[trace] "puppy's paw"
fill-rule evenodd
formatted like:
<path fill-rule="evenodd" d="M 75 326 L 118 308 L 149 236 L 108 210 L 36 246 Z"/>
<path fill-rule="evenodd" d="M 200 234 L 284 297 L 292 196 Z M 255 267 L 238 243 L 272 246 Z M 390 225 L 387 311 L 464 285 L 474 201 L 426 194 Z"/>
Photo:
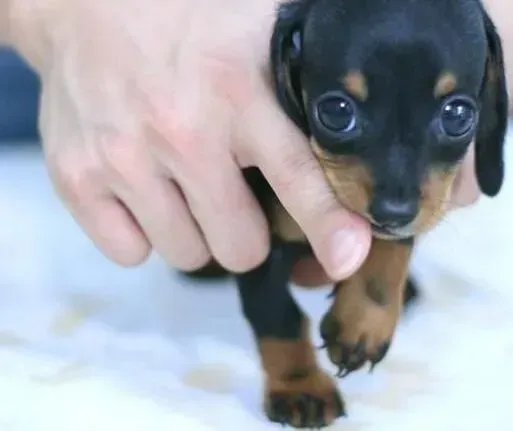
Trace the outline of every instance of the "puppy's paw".
<path fill-rule="evenodd" d="M 385 358 L 390 346 L 398 319 L 400 310 L 394 298 L 386 298 L 387 290 L 378 287 L 375 281 L 365 283 L 361 280 L 348 280 L 337 292 L 334 303 L 322 320 L 320 331 L 329 357 L 332 363 L 338 367 L 338 377 L 344 377 L 370 363 L 371 370 Z"/>
<path fill-rule="evenodd" d="M 299 373 L 284 380 L 268 382 L 265 403 L 266 414 L 270 421 L 298 428 L 322 428 L 328 426 L 338 418 L 346 415 L 345 405 L 343 399 L 334 382 L 327 374 L 320 370 L 309 373 Z"/>

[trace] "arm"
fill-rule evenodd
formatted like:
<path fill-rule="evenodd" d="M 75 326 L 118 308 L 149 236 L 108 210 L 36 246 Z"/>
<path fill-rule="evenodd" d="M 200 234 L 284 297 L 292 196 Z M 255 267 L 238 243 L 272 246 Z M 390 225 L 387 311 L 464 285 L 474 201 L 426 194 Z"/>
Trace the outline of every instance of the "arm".
<path fill-rule="evenodd" d="M 3 0 L 0 4 L 0 46 L 5 45 L 10 43 L 9 39 L 10 27 L 10 21 L 9 17 L 10 13 L 10 3 L 15 0 Z"/>
<path fill-rule="evenodd" d="M 49 35 L 45 30 L 47 29 L 46 22 L 51 24 L 51 20 L 47 19 L 50 15 L 62 9 L 60 0 L 0 0 L 0 46 L 10 46 L 18 51 L 23 56 L 25 60 L 39 72 L 41 71 L 42 60 L 48 52 L 48 41 Z"/>

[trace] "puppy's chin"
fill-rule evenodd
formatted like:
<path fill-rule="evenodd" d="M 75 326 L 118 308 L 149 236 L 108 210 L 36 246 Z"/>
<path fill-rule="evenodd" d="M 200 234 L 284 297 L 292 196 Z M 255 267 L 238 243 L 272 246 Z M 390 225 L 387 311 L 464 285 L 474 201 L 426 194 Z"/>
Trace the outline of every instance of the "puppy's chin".
<path fill-rule="evenodd" d="M 371 231 L 374 238 L 385 240 L 403 240 L 411 238 L 417 235 L 413 223 L 403 227 L 394 229 L 381 227 L 371 222 Z"/>
<path fill-rule="evenodd" d="M 426 233 L 433 229 L 442 219 L 446 211 L 441 210 L 430 217 L 427 217 L 422 211 L 414 221 L 407 225 L 399 228 L 383 228 L 372 223 L 372 222 L 366 215 L 366 217 L 371 223 L 371 231 L 374 238 L 385 240 L 402 240 L 417 237 Z"/>
<path fill-rule="evenodd" d="M 397 230 L 389 231 L 384 231 L 374 228 L 373 227 L 372 232 L 373 237 L 378 239 L 385 240 L 395 241 L 400 240 L 405 240 L 411 238 L 412 238 L 417 235 L 414 233 L 400 232 L 395 231 Z"/>

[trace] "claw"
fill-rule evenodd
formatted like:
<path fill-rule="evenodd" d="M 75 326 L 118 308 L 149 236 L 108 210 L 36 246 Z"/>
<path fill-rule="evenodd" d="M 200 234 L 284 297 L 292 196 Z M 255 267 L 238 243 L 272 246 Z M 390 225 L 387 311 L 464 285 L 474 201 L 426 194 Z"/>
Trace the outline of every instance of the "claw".
<path fill-rule="evenodd" d="M 316 422 L 320 425 L 319 429 L 323 427 L 327 426 L 327 424 L 323 414 L 324 412 L 324 408 L 323 404 L 321 400 L 317 400 L 314 407 L 315 409 L 315 413 L 314 413 L 316 420 Z"/>
<path fill-rule="evenodd" d="M 362 367 L 368 359 L 365 352 L 366 350 L 366 344 L 364 340 L 360 340 L 355 346 L 340 345 L 340 356 L 338 359 L 338 363 L 339 369 L 337 375 L 336 373 L 337 378 L 343 378 Z"/>
<path fill-rule="evenodd" d="M 324 341 L 329 343 L 330 340 L 337 340 L 337 338 L 342 332 L 342 328 L 339 322 L 330 315 L 327 315 L 322 321 L 320 327 L 320 332 L 321 336 Z"/>
<path fill-rule="evenodd" d="M 348 415 L 345 407 L 340 397 L 336 396 L 335 399 L 335 403 L 336 411 L 337 409 L 340 413 L 340 417 L 347 417 Z"/>
<path fill-rule="evenodd" d="M 339 372 L 337 373 L 336 377 L 340 379 L 342 379 L 344 378 L 351 373 L 351 370 L 347 369 L 341 368 Z"/>
<path fill-rule="evenodd" d="M 289 407 L 287 401 L 281 397 L 277 397 L 272 400 L 272 409 L 275 413 L 274 417 L 271 420 L 274 422 L 280 423 L 282 426 L 286 426 L 287 422 L 287 417 L 289 414 Z"/>
<path fill-rule="evenodd" d="M 347 416 L 343 400 L 338 392 L 335 389 L 332 394 L 326 394 L 328 399 L 310 394 L 306 393 L 289 396 L 278 394 L 272 395 L 271 404 L 271 410 L 268 414 L 268 417 L 272 422 L 279 423 L 283 426 L 291 426 L 298 428 L 322 429 L 329 425 L 326 416 L 326 407 L 331 404 L 331 410 L 335 417 L 329 419 L 332 420 L 342 416 Z"/>
<path fill-rule="evenodd" d="M 370 360 L 371 364 L 371 372 L 375 367 L 375 366 L 381 362 L 387 354 L 390 347 L 390 342 L 386 342 L 381 345 L 381 346 L 376 353 Z"/>
<path fill-rule="evenodd" d="M 297 404 L 296 407 L 299 414 L 299 421 L 301 426 L 303 426 L 306 424 L 308 417 L 308 412 L 306 407 L 308 402 L 308 396 L 304 395 L 297 400 Z"/>

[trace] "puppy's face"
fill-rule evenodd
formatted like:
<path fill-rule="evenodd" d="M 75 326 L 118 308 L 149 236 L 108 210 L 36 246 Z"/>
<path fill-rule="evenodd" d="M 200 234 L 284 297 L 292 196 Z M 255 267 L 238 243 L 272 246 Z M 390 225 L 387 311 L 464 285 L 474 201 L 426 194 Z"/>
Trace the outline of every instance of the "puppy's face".
<path fill-rule="evenodd" d="M 503 149 L 508 103 L 500 40 L 489 17 L 477 0 L 427 0 L 421 1 L 385 0 L 301 0 L 281 6 L 272 41 L 272 61 L 277 97 L 288 115 L 311 139 L 312 147 L 339 199 L 347 207 L 366 217 L 372 223 L 375 236 L 394 239 L 413 236 L 430 228 L 442 217 L 449 203 L 453 181 L 459 164 L 473 140 L 476 146 L 476 174 L 482 191 L 489 196 L 497 195 L 503 180 Z"/>

